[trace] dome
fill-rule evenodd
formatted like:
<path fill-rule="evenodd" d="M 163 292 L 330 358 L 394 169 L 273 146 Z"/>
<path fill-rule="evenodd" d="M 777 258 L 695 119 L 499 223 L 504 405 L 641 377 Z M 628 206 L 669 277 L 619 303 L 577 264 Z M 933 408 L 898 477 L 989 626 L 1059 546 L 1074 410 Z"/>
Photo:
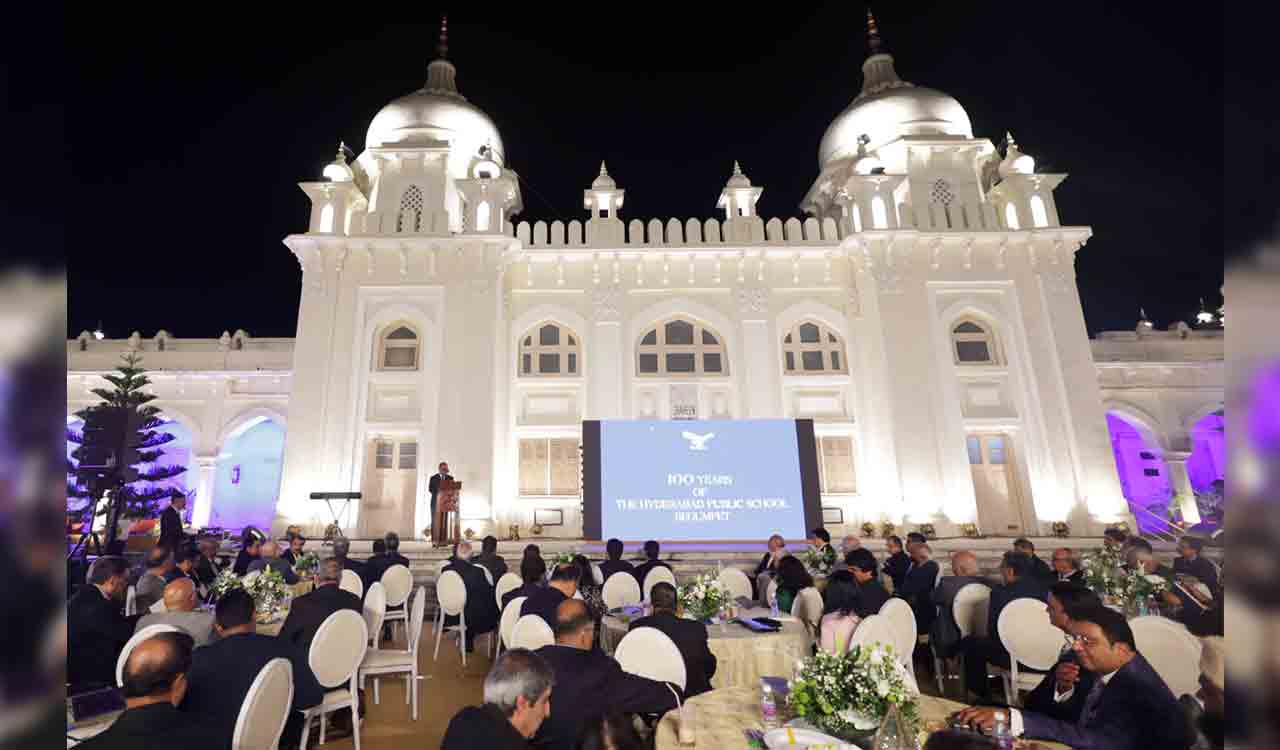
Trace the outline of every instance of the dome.
<path fill-rule="evenodd" d="M 487 115 L 458 94 L 433 91 L 424 88 L 395 100 L 383 107 L 372 120 L 366 135 L 366 148 L 416 145 L 425 140 L 448 140 L 454 145 L 454 152 L 470 156 L 478 153 L 480 147 L 490 145 L 493 150 L 492 158 L 502 165 L 505 151 L 496 126 Z"/>
<path fill-rule="evenodd" d="M 833 160 L 853 156 L 858 153 L 860 135 L 868 135 L 868 150 L 874 150 L 905 135 L 947 135 L 972 137 L 972 127 L 966 112 L 957 100 L 942 92 L 931 88 L 902 84 L 860 97 L 834 120 L 825 133 L 820 146 L 820 168 Z"/>

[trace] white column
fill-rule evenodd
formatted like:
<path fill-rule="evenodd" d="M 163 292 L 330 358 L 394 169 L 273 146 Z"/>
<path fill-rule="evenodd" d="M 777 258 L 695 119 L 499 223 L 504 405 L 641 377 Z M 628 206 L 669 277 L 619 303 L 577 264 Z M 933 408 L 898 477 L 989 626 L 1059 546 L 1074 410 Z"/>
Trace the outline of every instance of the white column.
<path fill-rule="evenodd" d="M 743 352 L 745 392 L 749 416 L 755 418 L 782 417 L 776 374 L 781 364 L 774 359 L 769 320 L 743 320 Z"/>
<path fill-rule="evenodd" d="M 1182 520 L 1189 525 L 1193 525 L 1201 521 L 1195 498 L 1194 490 L 1191 484 L 1187 468 L 1187 461 L 1190 457 L 1191 453 L 1168 451 L 1164 455 L 1168 468 L 1168 475 L 1171 487 L 1175 494 L 1175 499 L 1181 511 Z"/>
<path fill-rule="evenodd" d="M 623 350 L 621 322 L 616 319 L 597 320 L 593 327 L 594 335 L 586 342 L 590 376 L 587 418 L 605 419 L 622 417 L 622 368 L 630 365 L 632 358 Z"/>
<path fill-rule="evenodd" d="M 198 480 L 196 496 L 191 519 L 192 527 L 198 529 L 209 525 L 211 515 L 214 489 L 216 485 L 216 472 L 218 456 L 198 456 L 196 460 L 198 467 Z"/>

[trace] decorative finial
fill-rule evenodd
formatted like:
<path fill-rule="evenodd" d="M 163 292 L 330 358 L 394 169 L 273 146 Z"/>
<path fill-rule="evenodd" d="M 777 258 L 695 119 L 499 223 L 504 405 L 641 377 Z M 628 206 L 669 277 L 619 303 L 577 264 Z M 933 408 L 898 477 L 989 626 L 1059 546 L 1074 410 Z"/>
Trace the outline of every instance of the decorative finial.
<path fill-rule="evenodd" d="M 1016 142 L 1011 132 L 1012 131 L 1006 131 L 1006 144 L 1007 148 L 1016 148 L 1017 146 Z"/>
<path fill-rule="evenodd" d="M 602 160 L 600 168 L 600 173 L 599 171 L 600 176 L 608 176 L 605 160 Z"/>
<path fill-rule="evenodd" d="M 741 169 L 737 160 L 734 160 L 733 173 L 735 176 L 742 175 Z"/>
<path fill-rule="evenodd" d="M 347 149 L 345 142 L 340 140 L 339 147 L 336 156 L 339 159 L 345 160 L 345 153 Z"/>
<path fill-rule="evenodd" d="M 869 55 L 875 55 L 882 53 L 882 41 L 879 34 L 878 27 L 870 6 L 868 4 L 867 11 L 867 23 L 868 45 Z"/>
<path fill-rule="evenodd" d="M 436 49 L 438 59 L 447 59 L 448 46 L 447 21 L 447 14 L 442 16 L 439 38 Z"/>

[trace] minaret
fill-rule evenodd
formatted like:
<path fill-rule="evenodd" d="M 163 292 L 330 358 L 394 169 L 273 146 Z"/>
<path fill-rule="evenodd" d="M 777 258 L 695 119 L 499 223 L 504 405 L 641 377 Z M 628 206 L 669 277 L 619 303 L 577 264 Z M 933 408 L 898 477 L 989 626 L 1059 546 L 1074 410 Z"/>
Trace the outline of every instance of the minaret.
<path fill-rule="evenodd" d="M 733 173 L 727 182 L 717 202 L 717 208 L 726 210 L 726 221 L 730 221 L 736 218 L 755 216 L 755 205 L 763 191 L 763 187 L 753 187 L 751 182 L 741 170 L 739 163 L 735 160 L 733 167 Z"/>
<path fill-rule="evenodd" d="M 608 173 L 606 163 L 602 160 L 599 173 L 593 182 L 590 189 L 584 191 L 584 208 L 591 214 L 585 226 L 587 240 L 589 244 L 622 244 L 625 240 L 623 222 L 618 218 L 617 213 L 624 203 L 625 191 L 617 188 L 616 183 Z"/>

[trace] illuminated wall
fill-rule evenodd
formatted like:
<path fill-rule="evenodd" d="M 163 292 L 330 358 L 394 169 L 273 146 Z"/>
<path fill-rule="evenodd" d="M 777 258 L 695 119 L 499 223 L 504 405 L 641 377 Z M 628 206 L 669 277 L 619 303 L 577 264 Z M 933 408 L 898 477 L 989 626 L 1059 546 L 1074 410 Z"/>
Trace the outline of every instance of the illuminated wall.
<path fill-rule="evenodd" d="M 1225 419 L 1221 413 L 1207 415 L 1199 420 L 1191 431 L 1193 451 L 1187 462 L 1188 475 L 1195 491 L 1204 492 L 1211 489 L 1214 481 L 1224 479 L 1226 463 L 1225 428 Z"/>
<path fill-rule="evenodd" d="M 209 525 L 226 529 L 240 529 L 249 524 L 264 529 L 269 528 L 274 517 L 280 482 L 285 432 L 283 428 L 273 421 L 264 419 L 256 422 L 226 441 L 222 448 L 216 471 L 215 487 Z"/>
<path fill-rule="evenodd" d="M 1113 412 L 1107 414 L 1106 418 L 1123 493 L 1132 508 L 1145 510 L 1155 504 L 1166 505 L 1172 493 L 1162 450 L 1143 429 Z M 1158 530 L 1143 514 L 1135 510 L 1140 529 L 1145 532 Z"/>

